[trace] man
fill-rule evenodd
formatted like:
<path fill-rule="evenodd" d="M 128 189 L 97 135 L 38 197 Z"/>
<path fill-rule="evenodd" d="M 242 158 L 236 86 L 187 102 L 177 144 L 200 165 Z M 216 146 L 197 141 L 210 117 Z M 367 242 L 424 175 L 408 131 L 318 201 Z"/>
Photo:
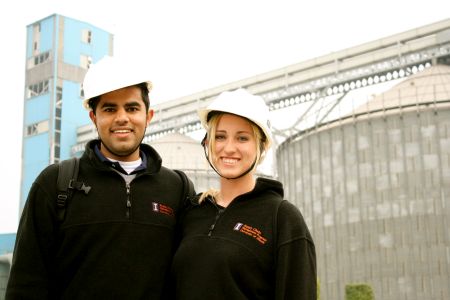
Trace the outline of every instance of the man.
<path fill-rule="evenodd" d="M 152 147 L 141 143 L 147 127 L 153 116 L 153 111 L 149 107 L 149 92 L 152 86 L 146 75 L 131 69 L 130 65 L 111 57 L 105 57 L 87 71 L 83 85 L 85 99 L 84 106 L 89 109 L 89 115 L 97 130 L 99 138 L 88 143 L 80 161 L 78 180 L 91 187 L 88 193 L 75 192 L 67 205 L 63 222 L 57 219 L 58 210 L 56 205 L 58 164 L 47 167 L 37 178 L 32 186 L 19 224 L 12 267 L 6 293 L 6 299 L 163 299 L 165 280 L 173 253 L 176 218 L 184 200 L 182 179 L 177 173 L 162 166 L 160 156 Z"/>

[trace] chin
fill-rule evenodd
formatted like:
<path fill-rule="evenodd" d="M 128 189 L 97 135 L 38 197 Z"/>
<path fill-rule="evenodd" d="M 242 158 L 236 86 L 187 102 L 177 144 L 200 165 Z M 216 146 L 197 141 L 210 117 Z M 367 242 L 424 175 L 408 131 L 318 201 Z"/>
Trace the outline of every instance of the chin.
<path fill-rule="evenodd" d="M 231 172 L 229 171 L 225 171 L 221 172 L 219 169 L 220 174 L 225 177 L 229 178 L 233 178 L 238 176 L 244 172 L 245 171 L 239 172 L 234 172 L 236 171 Z"/>

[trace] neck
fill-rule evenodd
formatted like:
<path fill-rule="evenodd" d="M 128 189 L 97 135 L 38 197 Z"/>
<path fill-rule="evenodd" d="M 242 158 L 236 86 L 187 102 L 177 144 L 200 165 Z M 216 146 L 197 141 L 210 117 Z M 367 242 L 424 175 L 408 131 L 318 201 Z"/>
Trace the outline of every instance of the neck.
<path fill-rule="evenodd" d="M 243 194 L 249 192 L 254 189 L 255 183 L 255 179 L 251 173 L 249 173 L 242 177 L 235 179 L 229 179 L 221 178 L 220 183 L 220 196 L 217 202 L 220 206 L 226 207 L 238 196 Z"/>

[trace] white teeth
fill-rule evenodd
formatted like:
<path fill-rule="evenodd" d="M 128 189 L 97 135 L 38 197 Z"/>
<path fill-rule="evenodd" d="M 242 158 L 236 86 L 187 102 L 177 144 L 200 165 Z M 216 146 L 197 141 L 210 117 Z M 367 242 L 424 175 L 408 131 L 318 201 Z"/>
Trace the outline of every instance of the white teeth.
<path fill-rule="evenodd" d="M 128 133 L 131 131 L 129 130 L 115 130 L 114 133 Z"/>
<path fill-rule="evenodd" d="M 229 164 L 234 164 L 239 160 L 235 159 L 232 159 L 224 158 L 223 161 L 224 163 Z"/>

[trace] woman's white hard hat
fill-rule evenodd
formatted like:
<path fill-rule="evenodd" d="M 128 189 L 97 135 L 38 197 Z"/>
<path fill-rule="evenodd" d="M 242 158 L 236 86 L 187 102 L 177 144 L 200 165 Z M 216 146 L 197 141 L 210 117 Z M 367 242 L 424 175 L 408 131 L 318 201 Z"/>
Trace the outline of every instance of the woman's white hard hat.
<path fill-rule="evenodd" d="M 140 65 L 134 63 L 129 60 L 123 60 L 110 56 L 105 56 L 95 64 L 91 65 L 86 74 L 82 85 L 84 93 L 83 101 L 83 105 L 86 109 L 90 109 L 88 103 L 90 99 L 112 91 L 144 82 L 146 81 L 149 91 L 152 89 L 152 85 L 147 70 Z"/>
<path fill-rule="evenodd" d="M 268 142 L 268 148 L 272 142 L 269 117 L 269 110 L 264 100 L 261 96 L 253 95 L 245 89 L 240 88 L 236 90 L 223 92 L 216 98 L 205 108 L 197 110 L 202 125 L 207 131 L 208 127 L 207 123 L 208 121 L 208 114 L 214 111 L 229 113 L 244 117 L 256 124 L 263 132 Z"/>

